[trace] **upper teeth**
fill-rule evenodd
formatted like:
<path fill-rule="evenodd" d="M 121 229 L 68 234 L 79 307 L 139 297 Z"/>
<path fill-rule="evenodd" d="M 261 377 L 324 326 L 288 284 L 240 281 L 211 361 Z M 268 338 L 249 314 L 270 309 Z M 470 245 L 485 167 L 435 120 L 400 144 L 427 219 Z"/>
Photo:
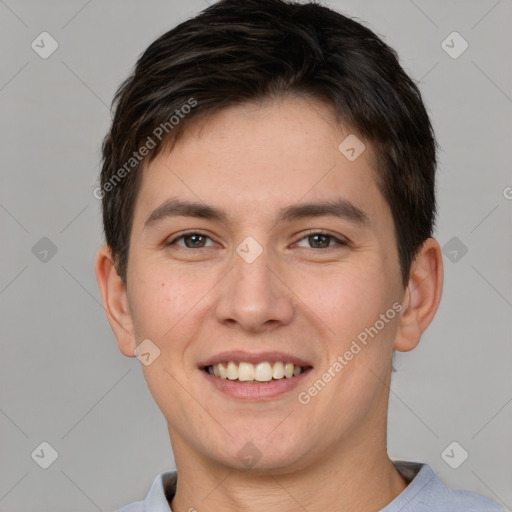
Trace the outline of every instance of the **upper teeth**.
<path fill-rule="evenodd" d="M 211 374 L 224 379 L 244 381 L 254 381 L 267 382 L 273 379 L 281 379 L 284 377 L 289 378 L 299 375 L 304 369 L 300 366 L 296 366 L 292 363 L 277 362 L 273 363 L 267 362 L 262 362 L 255 365 L 247 362 L 236 362 L 230 361 L 226 363 L 219 363 L 206 367 L 207 371 Z"/>

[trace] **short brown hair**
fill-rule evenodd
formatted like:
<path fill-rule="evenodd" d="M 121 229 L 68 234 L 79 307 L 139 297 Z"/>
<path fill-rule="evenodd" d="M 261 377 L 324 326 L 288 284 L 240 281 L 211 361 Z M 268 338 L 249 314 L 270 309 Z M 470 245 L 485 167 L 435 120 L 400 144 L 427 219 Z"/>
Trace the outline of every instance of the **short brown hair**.
<path fill-rule="evenodd" d="M 141 180 L 142 169 L 165 147 L 171 148 L 181 137 L 191 123 L 229 106 L 276 97 L 298 94 L 325 101 L 332 106 L 338 119 L 371 145 L 375 154 L 376 181 L 392 212 L 403 283 L 408 282 L 411 263 L 423 241 L 432 236 L 436 212 L 435 189 L 436 145 L 433 130 L 418 88 L 401 67 L 395 52 L 370 30 L 354 20 L 321 5 L 278 0 L 222 0 L 157 38 L 139 58 L 133 71 L 116 92 L 113 105 L 115 111 L 110 131 L 104 140 L 101 191 L 105 237 L 115 259 L 117 272 L 125 281 L 134 206 Z"/>

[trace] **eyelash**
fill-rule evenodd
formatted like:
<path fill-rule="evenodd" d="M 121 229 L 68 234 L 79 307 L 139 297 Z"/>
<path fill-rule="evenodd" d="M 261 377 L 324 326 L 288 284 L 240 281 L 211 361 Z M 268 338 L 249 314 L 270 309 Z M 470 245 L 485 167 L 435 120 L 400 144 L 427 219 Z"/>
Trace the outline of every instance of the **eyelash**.
<path fill-rule="evenodd" d="M 314 248 L 312 247 L 306 248 L 311 250 L 316 251 L 323 249 L 328 249 L 332 248 L 336 245 L 343 246 L 348 246 L 349 242 L 336 237 L 328 232 L 321 230 L 311 230 L 303 234 L 302 237 L 292 244 L 294 245 L 312 236 L 317 235 L 322 235 L 330 238 L 331 241 L 335 241 L 337 243 L 334 245 L 329 245 L 325 248 Z M 207 238 L 213 241 L 208 235 L 200 231 L 188 231 L 176 237 L 169 241 L 164 245 L 168 246 L 175 245 L 177 241 L 193 235 L 199 235 Z M 185 249 L 189 249 L 193 250 L 193 248 L 189 248 L 184 246 L 179 246 Z M 207 247 L 200 247 L 196 249 L 204 249 Z"/>

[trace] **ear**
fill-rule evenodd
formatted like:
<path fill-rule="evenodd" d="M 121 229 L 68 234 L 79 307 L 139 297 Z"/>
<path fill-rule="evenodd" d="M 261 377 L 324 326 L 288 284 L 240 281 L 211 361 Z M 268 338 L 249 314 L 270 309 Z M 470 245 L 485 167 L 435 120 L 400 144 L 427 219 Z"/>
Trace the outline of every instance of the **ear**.
<path fill-rule="evenodd" d="M 109 323 L 114 332 L 120 351 L 126 356 L 131 357 L 135 357 L 134 352 L 136 345 L 132 316 L 129 307 L 125 285 L 117 272 L 110 248 L 106 244 L 99 249 L 96 257 L 95 270 L 97 280 L 102 298 L 103 305 L 106 312 Z"/>
<path fill-rule="evenodd" d="M 405 352 L 414 349 L 419 342 L 422 335 L 432 320 L 438 308 L 442 294 L 443 280 L 443 263 L 441 249 L 437 241 L 430 237 L 422 245 L 411 266 L 410 276 L 404 299 L 403 310 L 394 344 L 396 350 Z"/>

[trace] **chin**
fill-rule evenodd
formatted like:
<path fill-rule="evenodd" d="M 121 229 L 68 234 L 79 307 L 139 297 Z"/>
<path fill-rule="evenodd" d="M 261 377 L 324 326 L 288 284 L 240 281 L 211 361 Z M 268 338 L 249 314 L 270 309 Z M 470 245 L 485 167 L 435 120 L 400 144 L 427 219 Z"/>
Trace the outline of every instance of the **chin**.
<path fill-rule="evenodd" d="M 245 471 L 257 474 L 270 472 L 274 474 L 284 473 L 288 473 L 304 464 L 303 459 L 304 455 L 300 450 L 300 445 L 305 446 L 306 442 L 302 443 L 298 446 L 290 444 L 284 445 L 281 440 L 271 440 L 263 435 L 256 438 L 250 438 L 247 436 L 238 436 L 229 443 L 229 454 L 226 449 L 224 453 L 210 454 L 220 464 L 236 471 Z M 219 443 L 217 447 L 223 445 Z"/>

